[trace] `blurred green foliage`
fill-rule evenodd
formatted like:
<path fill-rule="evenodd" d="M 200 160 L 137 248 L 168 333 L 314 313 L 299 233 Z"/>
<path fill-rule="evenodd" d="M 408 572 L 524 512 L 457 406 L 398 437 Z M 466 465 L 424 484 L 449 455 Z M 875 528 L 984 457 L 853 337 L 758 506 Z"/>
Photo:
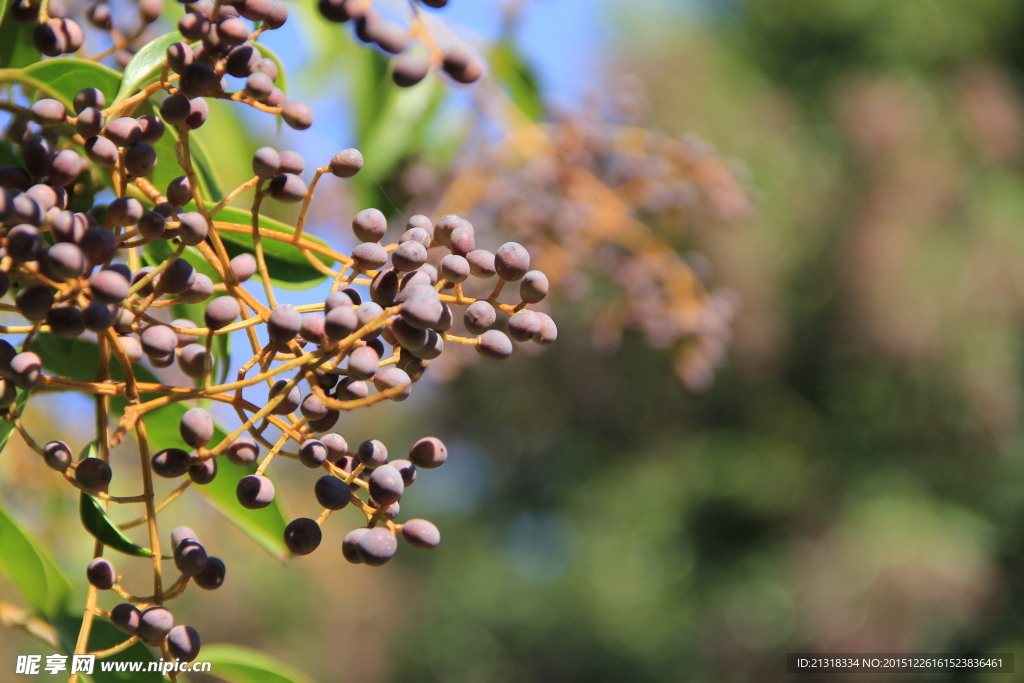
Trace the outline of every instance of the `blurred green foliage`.
<path fill-rule="evenodd" d="M 1021 428 L 1022 231 L 1020 41 L 1024 12 L 1015 2 L 707 2 L 708 12 L 679 11 L 676 22 L 622 37 L 611 63 L 641 76 L 657 126 L 674 132 L 695 131 L 745 163 L 760 197 L 757 215 L 744 226 L 699 236 L 722 284 L 736 287 L 744 297 L 731 364 L 707 396 L 690 399 L 674 384 L 667 360 L 631 338 L 613 356 L 593 352 L 567 304 L 558 311 L 564 332 L 556 348 L 518 369 L 519 382 L 481 367 L 452 386 L 439 413 L 471 415 L 456 426 L 488 458 L 471 518 L 460 511 L 447 520 L 444 552 L 431 558 L 426 615 L 406 628 L 398 680 L 734 681 L 787 680 L 785 652 L 1022 652 L 1024 594 L 1014 585 L 1024 563 Z M 919 680 L 966 680 L 947 673 Z"/>
<path fill-rule="evenodd" d="M 716 266 L 718 283 L 735 287 L 744 298 L 730 364 L 706 396 L 686 396 L 673 376 L 669 360 L 630 335 L 614 354 L 593 349 L 582 305 L 556 301 L 561 341 L 541 356 L 513 361 L 516 370 L 479 366 L 429 397 L 409 401 L 421 414 L 391 422 L 377 411 L 350 428 L 353 443 L 386 424 L 398 451 L 427 425 L 452 443 L 450 463 L 409 491 L 409 507 L 443 528 L 443 547 L 430 555 L 407 552 L 378 572 L 343 564 L 335 542 L 284 568 L 229 531 L 215 541 L 225 556 L 245 556 L 219 594 L 184 597 L 182 609 L 206 613 L 211 641 L 242 642 L 299 666 L 315 680 L 486 681 L 786 681 L 785 652 L 1024 652 L 1024 594 L 1015 580 L 1024 568 L 1024 511 L 1021 412 L 1024 223 L 1022 83 L 1024 6 L 1011 0 L 903 2 L 825 0 L 704 2 L 641 34 L 634 5 L 609 61 L 646 84 L 652 121 L 673 133 L 696 131 L 745 163 L 760 197 L 757 215 L 743 226 L 700 234 L 696 241 Z M 406 145 L 431 145 L 425 124 L 405 128 L 413 143 L 372 132 L 379 108 L 398 118 L 440 107 L 434 94 L 414 89 L 412 110 L 395 95 L 363 108 L 355 127 L 383 147 L 388 169 Z M 352 88 L 379 95 L 380 62 L 342 42 L 316 42 L 353 62 Z M 357 190 L 367 204 L 384 202 L 387 178 L 367 173 Z M 286 477 L 281 489 L 308 492 L 308 481 Z M 212 508 L 189 510 L 199 524 Z M 920 681 L 967 680 L 935 674 Z M 288 515 L 310 514 L 295 504 Z"/>

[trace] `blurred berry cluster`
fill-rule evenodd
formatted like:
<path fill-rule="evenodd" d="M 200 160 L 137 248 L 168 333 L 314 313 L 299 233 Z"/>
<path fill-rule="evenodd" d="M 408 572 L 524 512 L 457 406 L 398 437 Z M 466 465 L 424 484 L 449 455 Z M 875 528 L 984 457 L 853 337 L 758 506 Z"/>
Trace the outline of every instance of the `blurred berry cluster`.
<path fill-rule="evenodd" d="M 359 173 L 364 161 L 358 149 L 344 149 L 314 169 L 296 152 L 263 147 L 251 157 L 253 177 L 220 198 L 214 195 L 189 135 L 207 121 L 210 97 L 229 100 L 269 113 L 299 131 L 313 124 L 310 109 L 278 89 L 278 66 L 253 40 L 286 22 L 289 6 L 280 0 L 194 1 L 177 23 L 183 40 L 165 43 L 151 74 L 115 96 L 91 85 L 66 97 L 29 77 L 6 85 L 0 104 L 8 116 L 5 141 L 17 158 L 0 168 L 0 310 L 6 312 L 0 342 L 0 411 L 33 450 L 102 512 L 112 505 L 141 505 L 145 510 L 131 526 L 147 526 L 150 544 L 139 552 L 153 562 L 153 593 L 131 592 L 100 543 L 86 573 L 91 587 L 86 612 L 102 615 L 134 639 L 163 648 L 166 657 L 192 660 L 199 652 L 199 634 L 190 626 L 178 624 L 165 605 L 192 585 L 214 590 L 225 581 L 227 563 L 209 553 L 194 530 L 178 526 L 169 537 L 174 575 L 164 574 L 158 516 L 190 486 L 207 486 L 231 463 L 238 505 L 252 510 L 276 502 L 270 463 L 292 459 L 320 475 L 309 485 L 320 514 L 292 520 L 283 531 L 283 544 L 295 555 L 308 555 L 322 543 L 321 529 L 334 512 L 349 507 L 356 515 L 339 538 L 340 554 L 352 563 L 379 566 L 396 554 L 399 538 L 415 548 L 433 548 L 441 542 L 439 529 L 425 519 L 398 521 L 400 500 L 421 469 L 438 468 L 447 459 L 447 447 L 435 437 L 420 438 L 398 459 L 380 439 L 351 444 L 335 428 L 342 413 L 389 400 L 402 401 L 448 345 L 470 346 L 486 359 L 506 359 L 518 343 L 551 344 L 558 334 L 552 317 L 535 308 L 548 294 L 549 281 L 523 245 L 509 241 L 492 251 L 478 246 L 473 223 L 456 215 L 413 215 L 393 229 L 382 211 L 368 207 L 350 221 L 357 244 L 345 254 L 303 231 L 315 190 L 324 175 L 345 179 Z M 77 458 L 65 440 L 33 437 L 20 419 L 32 396 L 48 391 L 79 392 L 96 400 L 96 440 Z M 84 30 L 51 2 L 14 5 L 19 23 L 37 22 L 31 38 L 42 54 L 54 56 L 78 51 Z M 332 285 L 326 298 L 296 305 L 278 303 L 274 258 L 282 246 L 297 253 Z M 149 59 L 134 39 L 163 12 L 162 5 L 144 0 L 138 4 L 141 26 L 120 30 L 112 7 L 98 2 L 86 10 L 90 25 L 108 34 L 113 49 Z M 357 33 L 392 53 L 402 51 L 397 28 L 380 22 L 367 2 L 320 3 L 331 20 L 357 19 Z M 51 338 L 93 345 L 98 359 L 93 381 L 63 375 Z M 225 336 L 245 335 L 251 355 L 231 382 L 214 370 L 227 367 Z M 456 81 L 474 81 L 482 67 L 472 59 L 458 68 L 458 55 L 448 51 L 438 61 Z M 260 208 L 265 201 L 300 205 L 294 226 L 266 221 Z M 153 439 L 145 423 L 177 409 L 178 439 Z M 153 476 L 181 482 L 164 500 L 155 499 Z M 231 432 L 220 430 L 211 404 L 237 415 Z M 122 601 L 108 610 L 99 605 L 97 591 L 109 591 Z M 241 212 L 234 205 L 245 192 L 252 203 Z M 78 647 L 88 647 L 88 618 Z"/>
<path fill-rule="evenodd" d="M 663 135 L 646 126 L 643 95 L 625 82 L 611 103 L 601 100 L 580 111 L 561 111 L 546 122 L 526 121 L 506 97 L 497 99 L 507 120 L 502 138 L 496 140 L 487 125 L 451 170 L 435 169 L 422 160 L 407 166 L 397 188 L 411 197 L 410 205 L 426 211 L 436 206 L 452 207 L 503 234 L 513 235 L 538 255 L 539 265 L 553 276 L 563 296 L 601 300 L 600 308 L 586 315 L 596 346 L 614 350 L 626 329 L 639 331 L 651 347 L 670 350 L 678 379 L 688 390 L 701 391 L 711 384 L 715 369 L 724 361 L 731 338 L 731 321 L 740 304 L 733 291 L 715 286 L 710 262 L 699 250 L 695 227 L 733 224 L 751 213 L 751 199 L 738 171 L 706 143 L 695 138 Z"/>
<path fill-rule="evenodd" d="M 375 45 L 389 55 L 394 55 L 391 73 L 393 81 L 401 87 L 410 87 L 422 81 L 433 67 L 439 67 L 458 83 L 468 84 L 478 81 L 484 73 L 484 65 L 468 48 L 459 44 L 441 47 L 428 27 L 420 7 L 441 8 L 447 5 L 448 0 L 410 0 L 413 20 L 408 28 L 397 22 L 386 18 L 371 0 L 319 0 L 318 8 L 323 18 L 336 23 L 352 23 L 355 36 L 362 42 Z"/>

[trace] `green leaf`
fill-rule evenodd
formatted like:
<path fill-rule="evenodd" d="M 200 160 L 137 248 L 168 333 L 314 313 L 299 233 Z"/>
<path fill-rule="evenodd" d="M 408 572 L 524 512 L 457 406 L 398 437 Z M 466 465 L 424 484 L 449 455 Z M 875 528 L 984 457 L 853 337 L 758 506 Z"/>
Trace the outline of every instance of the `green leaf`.
<path fill-rule="evenodd" d="M 71 584 L 55 563 L 44 545 L 35 540 L 10 517 L 0 505 L 0 570 L 19 591 L 30 605 L 44 615 L 50 617 L 59 613 L 65 606 L 71 593 Z"/>
<path fill-rule="evenodd" d="M 313 679 L 302 672 L 261 652 L 238 646 L 225 644 L 215 644 L 203 647 L 201 654 L 203 660 L 211 662 L 211 671 L 216 677 L 232 683 L 313 683 Z"/>
<path fill-rule="evenodd" d="M 183 36 L 178 31 L 172 31 L 155 38 L 140 49 L 126 66 L 119 88 L 114 99 L 107 101 L 111 104 L 123 100 L 152 83 L 158 78 L 166 58 L 166 49 L 173 43 L 183 40 Z"/>
<path fill-rule="evenodd" d="M 16 68 L 5 68 L 0 70 L 0 83 L 17 83 L 28 87 L 56 98 L 61 99 L 62 97 L 58 92 L 52 89 L 49 85 L 26 74 L 24 69 Z"/>
<path fill-rule="evenodd" d="M 11 435 L 15 430 L 13 423 L 5 421 L 0 421 L 0 453 L 4 449 Z M 23 412 L 25 406 L 29 395 L 27 391 L 19 391 L 16 396 L 14 407 L 19 415 Z"/>
<path fill-rule="evenodd" d="M 146 671 L 150 662 L 157 661 L 153 650 L 140 641 L 125 650 L 104 658 L 103 663 L 142 663 L 141 671 L 103 671 L 98 662 L 92 675 L 84 677 L 96 683 L 157 683 L 166 679 L 157 671 Z M 106 619 L 97 618 L 92 621 L 89 642 L 89 649 L 94 651 L 108 649 L 125 641 L 129 637 Z M 62 649 L 69 656 L 75 653 L 75 647 L 82 620 L 81 614 L 65 612 L 53 624 L 57 630 Z"/>
<path fill-rule="evenodd" d="M 310 264 L 294 244 L 263 238 L 261 241 L 272 281 L 281 288 L 304 290 L 323 281 L 325 276 Z M 233 257 L 241 253 L 254 253 L 252 234 L 221 232 L 220 233 L 229 255 Z M 250 211 L 232 207 L 226 207 L 214 219 L 245 225 L 251 225 Z M 290 235 L 295 233 L 294 227 L 261 214 L 258 221 L 261 227 Z M 325 242 L 305 232 L 304 237 L 312 242 L 326 246 Z M 317 256 L 325 265 L 332 266 L 334 262 L 327 257 Z"/>
<path fill-rule="evenodd" d="M 287 556 L 283 540 L 283 533 L 288 521 L 278 501 L 274 501 L 270 506 L 259 510 L 251 510 L 240 507 L 236 495 L 237 482 L 243 477 L 255 472 L 256 466 L 244 467 L 233 464 L 225 458 L 217 458 L 218 474 L 210 484 L 194 486 L 218 511 L 271 555 L 281 558 Z M 187 407 L 179 401 L 146 416 L 145 422 L 150 442 L 157 448 L 172 446 L 180 442 L 179 423 Z M 225 438 L 226 432 L 218 424 L 211 442 L 216 443 Z"/>
<path fill-rule="evenodd" d="M 13 148 L 6 140 L 0 143 L 0 165 L 15 165 L 24 167 L 24 164 L 19 155 L 15 152 Z"/>
<path fill-rule="evenodd" d="M 3 7 L 3 12 L 0 16 L 0 68 L 20 68 L 41 60 L 42 56 L 34 47 L 31 37 L 34 26 L 22 25 L 15 21 L 8 10 L 9 2 L 4 0 Z"/>
<path fill-rule="evenodd" d="M 535 72 L 524 60 L 512 40 L 506 37 L 495 46 L 488 59 L 492 76 L 501 85 L 521 111 L 533 121 L 540 121 L 544 116 L 546 110 L 541 97 L 539 84 Z"/>
<path fill-rule="evenodd" d="M 156 81 L 164 64 L 167 46 L 184 39 L 178 31 L 172 31 L 149 42 L 138 51 L 126 67 L 114 95 L 108 98 L 108 103 L 112 104 L 127 98 Z M 158 157 L 159 163 L 149 179 L 159 189 L 163 190 L 171 180 L 186 173 L 177 162 L 175 150 L 179 135 L 175 127 L 169 127 L 164 136 L 153 145 Z M 206 197 L 217 201 L 223 195 L 209 162 L 209 155 L 195 137 L 190 136 L 190 147 L 201 190 Z M 156 112 L 152 101 L 146 101 L 135 114 L 152 114 Z"/>
<path fill-rule="evenodd" d="M 136 544 L 127 538 L 123 533 L 112 521 L 97 499 L 90 495 L 83 492 L 80 497 L 80 518 L 87 531 L 106 546 L 125 554 L 138 557 L 152 557 L 153 554 L 150 550 Z M 171 559 L 169 555 L 163 559 Z"/>
<path fill-rule="evenodd" d="M 364 92 L 374 77 L 379 79 L 371 89 L 375 91 L 374 98 L 380 102 L 372 110 L 372 115 L 358 122 L 358 134 L 357 145 L 362 152 L 366 161 L 362 172 L 352 178 L 363 204 L 375 206 L 387 212 L 389 199 L 380 187 L 404 158 L 417 155 L 422 151 L 430 127 L 443 104 L 446 94 L 445 85 L 437 78 L 429 78 L 410 88 L 399 88 L 392 83 L 386 72 L 376 68 L 361 77 L 357 92 Z M 361 105 L 360 111 L 367 109 Z"/>
<path fill-rule="evenodd" d="M 247 468 L 235 465 L 222 458 L 218 462 L 218 475 L 210 484 L 195 487 L 214 507 L 270 554 L 280 558 L 286 556 L 283 535 L 287 520 L 278 501 L 261 510 L 248 510 L 238 505 L 235 489 L 240 478 L 255 471 L 255 466 Z M 81 381 L 93 381 L 98 364 L 98 348 L 96 344 L 80 339 L 66 339 L 50 335 L 40 335 L 33 343 L 33 348 L 42 358 L 44 368 L 53 373 Z M 187 407 L 181 402 L 175 402 L 144 417 L 150 444 L 154 450 L 181 445 L 179 423 Z M 126 540 L 116 528 L 104 530 L 104 525 L 114 527 L 93 497 L 85 495 L 81 501 L 83 522 L 86 523 L 86 503 L 98 508 L 100 514 L 89 512 L 90 523 L 99 531 L 92 533 L 100 540 L 123 552 L 135 553 L 112 544 L 121 542 L 115 537 L 121 535 L 123 540 L 135 548 L 149 553 Z M 144 382 L 158 382 L 151 372 L 143 366 L 135 365 L 134 370 L 137 379 Z M 116 397 L 111 401 L 112 411 L 120 414 L 125 405 L 124 398 Z M 111 363 L 111 376 L 120 379 L 120 370 L 117 363 Z M 223 439 L 227 434 L 218 426 L 215 431 L 214 442 Z"/>
<path fill-rule="evenodd" d="M 384 108 L 392 90 L 388 76 L 389 60 L 373 50 L 364 50 L 359 53 L 359 68 L 355 71 L 354 97 L 360 104 L 356 109 L 356 137 L 361 141 L 369 136 Z"/>
<path fill-rule="evenodd" d="M 54 374 L 81 381 L 95 381 L 99 361 L 99 349 L 96 343 L 80 338 L 69 339 L 50 334 L 36 336 L 32 342 L 32 350 L 41 356 L 44 368 Z M 153 383 L 160 382 L 147 367 L 137 364 L 132 367 L 137 381 Z M 110 363 L 111 377 L 117 381 L 123 381 L 124 377 L 119 363 L 113 360 Z"/>
<path fill-rule="evenodd" d="M 94 87 L 99 89 L 110 102 L 117 91 L 121 76 L 108 67 L 86 60 L 65 57 L 34 63 L 23 70 L 24 74 L 48 85 L 51 91 L 59 95 L 58 99 L 70 106 L 75 95 L 85 87 Z"/>
<path fill-rule="evenodd" d="M 197 173 L 197 177 L 207 203 L 214 203 L 220 200 L 224 194 L 222 190 L 208 151 L 202 137 L 192 133 L 189 139 L 190 148 L 194 169 Z M 172 131 L 174 136 L 172 139 L 177 140 L 177 131 Z"/>

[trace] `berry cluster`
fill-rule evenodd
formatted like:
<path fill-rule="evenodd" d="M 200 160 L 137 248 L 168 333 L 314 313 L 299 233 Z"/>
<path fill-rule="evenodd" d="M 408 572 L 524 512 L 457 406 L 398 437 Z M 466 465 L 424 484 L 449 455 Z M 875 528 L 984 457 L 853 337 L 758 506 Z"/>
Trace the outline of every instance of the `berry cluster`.
<path fill-rule="evenodd" d="M 189 487 L 210 485 L 224 462 L 246 469 L 236 484 L 237 503 L 246 509 L 267 508 L 277 497 L 269 466 L 290 458 L 320 475 L 310 484 L 319 515 L 293 519 L 283 531 L 283 544 L 295 555 L 308 555 L 321 545 L 323 524 L 339 509 L 355 509 L 358 519 L 338 545 L 348 562 L 379 566 L 396 554 L 399 537 L 415 548 L 431 549 L 441 542 L 438 528 L 423 518 L 398 522 L 401 498 L 420 470 L 439 467 L 447 460 L 447 447 L 434 436 L 417 440 L 403 458 L 391 459 L 384 441 L 373 439 L 351 445 L 336 428 L 343 412 L 389 401 L 403 401 L 448 345 L 471 346 L 484 358 L 505 360 L 519 343 L 552 344 L 558 335 L 553 318 L 536 308 L 550 290 L 546 273 L 532 267 L 530 251 L 513 241 L 492 251 L 478 247 L 474 224 L 452 213 L 435 220 L 417 213 L 403 222 L 398 240 L 388 243 L 389 220 L 374 207 L 357 212 L 350 225 L 357 244 L 345 254 L 304 232 L 311 203 L 322 177 L 351 178 L 364 164 L 358 149 L 344 149 L 310 173 L 299 153 L 264 146 L 253 154 L 251 178 L 218 199 L 201 172 L 189 135 L 207 120 L 209 97 L 231 100 L 279 116 L 294 129 L 308 128 L 313 119 L 306 105 L 287 100 L 275 84 L 277 68 L 251 41 L 263 31 L 283 25 L 288 7 L 279 0 L 211 4 L 196 0 L 178 24 L 185 41 L 170 44 L 152 81 L 111 103 L 101 90 L 87 86 L 64 101 L 23 83 L 21 95 L 1 102 L 11 118 L 6 138 L 21 162 L 0 167 L 0 310 L 21 318 L 0 326 L 0 393 L 1 414 L 51 469 L 102 507 L 143 504 L 144 514 L 120 527 L 147 525 L 154 591 L 143 596 L 129 591 L 101 546 L 85 572 L 93 590 L 85 611 L 107 617 L 131 638 L 163 648 L 166 657 L 189 660 L 198 656 L 199 636 L 191 626 L 177 625 L 166 605 L 193 584 L 212 590 L 224 583 L 226 564 L 208 553 L 193 530 L 179 526 L 170 537 L 177 577 L 165 585 L 157 517 Z M 77 461 L 66 441 L 33 439 L 20 418 L 26 402 L 42 391 L 75 391 L 96 398 L 97 441 Z M 295 250 L 332 285 L 325 300 L 293 305 L 278 302 L 270 244 Z M 94 382 L 60 375 L 44 341 L 53 336 L 96 346 L 98 361 Z M 228 365 L 224 341 L 233 331 L 245 335 L 252 353 L 232 381 L 216 377 L 215 367 Z M 142 492 L 113 496 L 110 485 L 132 487 L 122 458 L 138 444 Z M 159 443 L 150 437 L 145 423 L 165 414 L 178 415 L 179 438 Z M 264 201 L 298 205 L 294 227 L 269 221 L 260 210 Z M 226 405 L 239 419 L 231 433 L 221 432 L 208 405 Z M 163 501 L 155 499 L 153 476 L 181 481 Z M 107 611 L 97 604 L 97 591 L 112 591 L 122 602 Z M 232 205 L 248 192 L 252 202 L 244 213 Z M 231 93 L 227 76 L 245 80 L 241 88 Z M 156 186 L 158 167 L 171 179 Z M 78 645 L 88 644 L 88 618 Z"/>
<path fill-rule="evenodd" d="M 625 328 L 640 331 L 652 347 L 672 350 L 676 373 L 683 386 L 700 391 L 710 384 L 731 340 L 731 321 L 740 304 L 732 290 L 712 288 L 710 262 L 694 248 L 692 227 L 701 223 L 732 223 L 749 214 L 752 201 L 730 165 L 705 143 L 689 137 L 672 137 L 635 124 L 640 98 L 622 96 L 611 112 L 598 107 L 578 113 L 564 112 L 551 122 L 519 128 L 496 144 L 484 140 L 468 147 L 470 154 L 456 165 L 457 171 L 445 179 L 419 161 L 407 168 L 400 186 L 412 196 L 411 205 L 425 211 L 440 202 L 513 236 L 542 255 L 541 267 L 560 278 L 556 284 L 565 292 L 584 292 L 609 275 L 613 278 L 611 294 L 592 318 L 595 344 L 606 348 L 616 346 Z"/>
<path fill-rule="evenodd" d="M 409 28 L 385 18 L 371 0 L 318 0 L 318 8 L 323 18 L 336 23 L 352 23 L 355 36 L 364 43 L 375 45 L 388 55 L 397 55 L 393 60 L 391 74 L 394 83 L 402 87 L 411 87 L 424 79 L 433 67 L 439 67 L 457 83 L 470 84 L 480 79 L 484 72 L 484 64 L 464 46 L 457 44 L 442 48 L 428 28 L 420 7 L 440 8 L 447 5 L 447 0 L 415 0 L 411 2 L 412 20 Z"/>

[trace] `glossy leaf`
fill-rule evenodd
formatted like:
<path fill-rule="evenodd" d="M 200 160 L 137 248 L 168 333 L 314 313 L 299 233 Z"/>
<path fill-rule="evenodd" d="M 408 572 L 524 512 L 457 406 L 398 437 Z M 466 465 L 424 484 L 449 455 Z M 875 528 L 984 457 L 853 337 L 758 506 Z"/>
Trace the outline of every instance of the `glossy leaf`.
<path fill-rule="evenodd" d="M 63 609 L 71 593 L 71 584 L 54 562 L 45 546 L 33 538 L 0 506 L 0 570 L 24 598 L 27 603 L 44 615 L 52 617 Z"/>
<path fill-rule="evenodd" d="M 13 423 L 8 422 L 4 420 L 0 420 L 0 452 L 2 452 L 11 436 L 15 430 Z M 14 406 L 18 414 L 22 413 L 27 402 L 29 394 L 25 391 L 19 391 L 16 396 L 15 402 Z"/>
<path fill-rule="evenodd" d="M 24 69 L 8 68 L 0 69 L 0 83 L 4 84 L 9 83 L 16 83 L 46 94 L 47 96 L 62 99 L 58 92 L 52 89 L 49 85 L 26 74 Z"/>
<path fill-rule="evenodd" d="M 229 683 L 313 683 L 313 679 L 302 672 L 261 652 L 238 646 L 223 644 L 216 644 L 203 647 L 200 655 L 203 660 L 211 662 L 211 672 Z"/>
<path fill-rule="evenodd" d="M 183 36 L 177 30 L 161 35 L 145 45 L 137 52 L 126 66 L 116 96 L 110 101 L 111 103 L 123 100 L 157 80 L 166 58 L 166 48 L 173 43 L 183 40 Z"/>
<path fill-rule="evenodd" d="M 237 500 L 236 489 L 238 480 L 255 471 L 256 466 L 243 467 L 232 464 L 224 458 L 217 458 L 218 474 L 210 484 L 193 486 L 225 517 L 270 554 L 277 557 L 285 557 L 283 534 L 288 521 L 278 501 L 274 501 L 270 506 L 259 510 L 251 510 L 241 507 Z M 145 422 L 150 442 L 154 450 L 167 447 L 178 447 L 182 446 L 178 423 L 188 407 L 182 403 L 175 403 L 146 416 Z M 227 435 L 220 427 L 216 426 L 212 442 L 219 442 Z"/>
<path fill-rule="evenodd" d="M 322 281 L 325 276 L 312 266 L 309 262 L 295 246 L 289 243 L 265 238 L 261 240 L 272 281 L 277 285 L 287 289 L 306 289 Z M 241 253 L 253 253 L 254 249 L 251 234 L 220 232 L 228 253 L 233 257 Z M 218 214 L 215 220 L 230 222 L 245 225 L 251 225 L 250 211 L 228 206 Z M 261 214 L 259 221 L 261 227 L 290 235 L 294 234 L 294 227 Z M 304 237 L 315 243 L 326 246 L 322 240 L 305 233 Z M 317 257 L 328 266 L 333 265 L 332 261 L 325 257 Z"/>
<path fill-rule="evenodd" d="M 533 121 L 540 121 L 544 116 L 545 110 L 536 74 L 524 60 L 512 40 L 507 38 L 499 42 L 491 52 L 488 61 L 493 79 L 501 85 L 518 108 Z"/>
<path fill-rule="evenodd" d="M 35 48 L 32 42 L 31 36 L 34 27 L 20 24 L 14 20 L 9 11 L 10 0 L 2 0 L 2 14 L 0 14 L 0 68 L 17 68 L 26 66 L 43 58 Z"/>
<path fill-rule="evenodd" d="M 201 135 L 190 134 L 190 149 L 195 171 L 204 193 L 207 203 L 214 203 L 219 201 L 223 193 L 214 165 L 211 161 L 211 157 Z M 176 130 L 172 130 L 173 139 L 177 140 L 178 135 Z M 196 130 L 201 132 L 206 126 Z"/>
<path fill-rule="evenodd" d="M 23 70 L 24 74 L 48 85 L 50 89 L 59 95 L 61 100 L 67 105 L 71 104 L 75 95 L 85 87 L 94 87 L 99 89 L 110 103 L 116 93 L 121 77 L 109 68 L 91 61 L 66 57 L 34 63 Z"/>
<path fill-rule="evenodd" d="M 252 177 L 251 154 L 258 146 L 249 132 L 241 115 L 246 108 L 235 102 L 208 98 L 209 116 L 204 125 L 190 133 L 190 144 L 193 154 L 195 170 L 201 181 L 208 188 L 204 193 L 207 205 L 211 205 L 223 197 L 223 187 L 235 187 Z M 231 154 L 211 154 L 208 150 L 220 150 L 231 149 Z"/>
<path fill-rule="evenodd" d="M 427 132 L 444 102 L 446 93 L 444 83 L 437 78 L 431 77 L 410 88 L 399 88 L 392 83 L 385 64 L 381 65 L 379 56 L 371 52 L 371 59 L 361 72 L 357 81 L 357 97 L 370 97 L 373 104 L 359 107 L 360 118 L 357 122 L 357 146 L 362 152 L 366 161 L 363 170 L 353 178 L 362 204 L 379 208 L 387 213 L 393 208 L 381 185 L 398 166 L 404 157 L 419 155 L 426 140 Z"/>
<path fill-rule="evenodd" d="M 106 546 L 125 554 L 138 557 L 152 557 L 153 553 L 148 549 L 136 544 L 126 537 L 123 533 L 110 519 L 98 500 L 92 496 L 83 492 L 80 496 L 80 518 L 87 531 Z M 171 559 L 168 555 L 164 559 Z"/>
<path fill-rule="evenodd" d="M 224 459 L 218 459 L 219 475 L 208 485 L 196 487 L 215 508 L 272 555 L 284 557 L 283 533 L 287 520 L 277 500 L 262 510 L 248 510 L 239 506 L 235 493 L 238 479 L 255 471 L 255 466 L 248 468 L 236 466 Z M 93 381 L 98 361 L 98 348 L 96 344 L 80 339 L 69 340 L 51 335 L 42 335 L 33 342 L 33 348 L 40 354 L 45 370 L 66 377 L 82 381 Z M 182 446 L 178 423 L 188 406 L 179 401 L 147 415 L 144 419 L 152 450 Z M 146 368 L 137 364 L 133 368 L 137 379 L 144 382 L 158 382 L 157 378 Z M 113 411 L 119 414 L 125 406 L 124 399 L 118 397 L 111 401 Z M 214 441 L 222 439 L 227 434 L 218 426 L 215 431 Z M 113 377 L 120 379 L 120 371 L 116 363 L 111 363 Z M 119 543 L 105 530 L 106 536 L 99 539 L 104 542 Z M 92 523 L 101 531 L 104 522 L 99 520 Z M 97 506 L 92 496 L 85 496 Z"/>
<path fill-rule="evenodd" d="M 49 334 L 37 336 L 32 343 L 33 350 L 41 356 L 44 369 L 54 374 L 80 381 L 95 381 L 100 352 L 96 343 L 81 338 L 69 339 Z M 136 364 L 133 368 L 136 379 L 142 382 L 156 383 L 160 380 L 146 367 Z M 110 363 L 111 377 L 119 381 L 124 379 L 119 363 L 112 359 Z"/>

